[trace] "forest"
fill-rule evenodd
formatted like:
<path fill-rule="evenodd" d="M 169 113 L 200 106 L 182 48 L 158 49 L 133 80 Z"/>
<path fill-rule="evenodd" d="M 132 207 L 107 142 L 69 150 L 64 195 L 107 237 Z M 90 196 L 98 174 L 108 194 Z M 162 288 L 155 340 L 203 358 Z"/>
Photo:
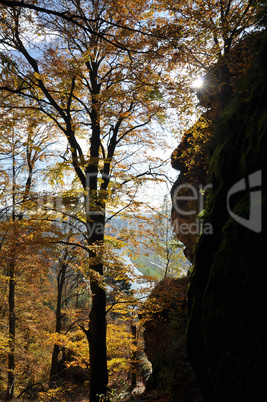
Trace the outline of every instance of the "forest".
<path fill-rule="evenodd" d="M 188 225 L 188 219 L 205 216 L 204 194 L 207 183 L 208 159 L 207 144 L 214 148 L 218 145 L 211 138 L 215 130 L 213 126 L 224 109 L 229 116 L 228 102 L 240 91 L 233 83 L 249 71 L 255 49 L 254 43 L 266 28 L 266 0 L 192 0 L 188 1 L 156 0 L 51 0 L 0 0 L 0 300 L 0 400 L 73 401 L 135 401 L 144 391 L 151 364 L 145 351 L 144 327 L 160 317 L 164 322 L 167 303 L 173 317 L 172 303 L 179 305 L 175 323 L 180 316 L 179 326 L 186 326 L 184 307 L 186 295 L 185 277 L 193 260 L 194 246 L 201 233 L 200 225 Z M 172 187 L 179 173 L 185 179 L 179 188 L 192 188 L 201 167 L 204 178 L 197 194 L 182 194 L 183 201 L 193 200 L 196 204 L 178 208 L 174 201 Z M 165 399 L 150 400 L 174 400 L 167 379 Z M 183 215 L 178 229 L 175 225 L 175 215 Z M 167 283 L 169 289 L 161 288 L 161 283 Z M 211 83 L 212 73 L 218 80 Z"/>

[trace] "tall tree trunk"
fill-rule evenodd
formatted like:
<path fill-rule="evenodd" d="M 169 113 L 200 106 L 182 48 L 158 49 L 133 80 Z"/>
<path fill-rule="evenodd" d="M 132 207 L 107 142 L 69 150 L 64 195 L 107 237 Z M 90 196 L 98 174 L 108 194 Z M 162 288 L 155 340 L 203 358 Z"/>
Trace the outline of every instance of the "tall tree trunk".
<path fill-rule="evenodd" d="M 105 213 L 103 204 L 101 204 L 98 210 L 94 206 L 95 212 L 89 217 L 88 224 L 88 243 L 89 247 L 93 245 L 95 247 L 90 250 L 90 269 L 96 273 L 96 275 L 92 275 L 90 281 L 90 285 L 92 297 L 92 301 L 91 310 L 89 316 L 89 328 L 87 335 L 89 345 L 90 363 L 90 402 L 99 402 L 100 398 L 100 395 L 105 395 L 107 401 L 108 380 L 107 359 L 106 334 L 106 294 L 104 289 L 99 280 L 103 276 L 102 249 L 101 247 L 104 241 Z"/>
<path fill-rule="evenodd" d="M 92 305 L 89 317 L 89 325 L 88 338 L 90 354 L 90 402 L 99 402 L 99 395 L 106 395 L 108 383 L 107 361 L 106 342 L 106 297 L 105 290 L 95 280 L 91 280 L 90 284 L 92 293 Z"/>
<path fill-rule="evenodd" d="M 15 302 L 15 256 L 14 258 L 15 248 L 16 234 L 14 230 L 13 230 L 11 242 L 11 249 L 9 267 L 9 293 L 8 297 L 9 301 L 9 342 L 8 365 L 8 372 L 7 395 L 7 400 L 12 399 L 14 394 L 15 372 L 15 337 L 16 333 Z M 15 149 L 14 132 L 13 130 L 12 143 L 12 213 L 11 218 L 12 222 L 15 222 L 16 216 L 16 168 Z"/>
<path fill-rule="evenodd" d="M 133 340 L 132 362 L 131 382 L 131 387 L 134 389 L 137 385 L 137 371 L 138 367 L 137 360 L 137 330 L 136 325 L 132 324 L 131 327 L 131 332 Z"/>
<path fill-rule="evenodd" d="M 12 260 L 10 265 L 9 274 L 9 342 L 8 365 L 8 374 L 7 395 L 7 400 L 12 399 L 14 394 L 15 370 L 15 274 L 14 261 Z"/>
<path fill-rule="evenodd" d="M 62 316 L 61 312 L 62 300 L 62 296 L 65 279 L 66 275 L 67 266 L 68 265 L 63 262 L 57 279 L 57 295 L 56 318 L 56 331 L 59 335 L 61 332 L 61 322 Z M 53 349 L 51 364 L 49 383 L 49 388 L 55 388 L 57 384 L 58 376 L 58 358 L 60 351 L 60 347 L 59 345 L 55 343 Z"/>
<path fill-rule="evenodd" d="M 59 345 L 55 343 L 53 349 L 52 355 L 50 372 L 49 381 L 49 387 L 50 389 L 55 388 L 57 387 L 57 383 L 58 377 L 57 378 L 58 370 L 58 358 L 60 351 L 60 347 Z"/>

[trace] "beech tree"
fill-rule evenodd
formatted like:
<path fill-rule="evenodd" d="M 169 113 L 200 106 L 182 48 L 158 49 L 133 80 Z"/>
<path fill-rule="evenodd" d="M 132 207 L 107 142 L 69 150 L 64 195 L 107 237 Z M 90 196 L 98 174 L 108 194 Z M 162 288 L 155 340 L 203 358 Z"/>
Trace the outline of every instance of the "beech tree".
<path fill-rule="evenodd" d="M 70 246 L 57 244 L 53 259 L 54 263 L 50 273 L 54 278 L 56 291 L 55 304 L 55 331 L 49 336 L 54 341 L 49 378 L 49 388 L 57 388 L 64 377 L 64 370 L 70 362 L 65 360 L 66 352 L 66 348 L 64 344 L 67 338 L 70 344 L 73 333 L 81 332 L 85 325 L 84 322 L 88 323 L 88 312 L 91 301 L 90 290 L 86 279 L 87 275 L 82 272 L 85 271 L 84 264 L 86 262 L 85 251 L 78 246 L 79 242 L 75 245 L 76 239 L 68 232 L 64 237 L 69 242 L 74 244 Z"/>
<path fill-rule="evenodd" d="M 57 334 L 61 334 L 62 324 L 62 313 L 63 297 L 63 293 L 66 277 L 67 272 L 69 267 L 67 260 L 67 256 L 68 252 L 67 248 L 65 248 L 64 253 L 62 260 L 58 260 L 58 271 L 56 279 L 57 283 L 57 289 L 56 312 L 56 322 L 55 329 Z M 49 386 L 51 388 L 55 387 L 58 379 L 58 358 L 60 351 L 60 346 L 58 343 L 54 343 L 51 361 L 51 364 Z"/>
<path fill-rule="evenodd" d="M 151 128 L 152 121 L 162 121 L 166 115 L 166 107 L 173 90 L 173 80 L 163 73 L 162 55 L 155 52 L 156 42 L 145 36 L 136 27 L 146 26 L 151 11 L 145 2 L 130 2 L 127 6 L 114 1 L 92 0 L 88 2 L 73 1 L 67 5 L 77 17 L 74 23 L 72 18 L 57 18 L 57 13 L 41 14 L 26 10 L 22 7 L 2 8 L 2 23 L 1 44 L 6 49 L 2 51 L 2 107 L 10 106 L 10 98 L 19 110 L 21 99 L 25 108 L 40 111 L 49 118 L 63 135 L 62 146 L 65 150 L 62 155 L 64 169 L 72 166 L 84 198 L 84 217 L 78 218 L 84 223 L 86 243 L 82 247 L 88 251 L 89 263 L 88 270 L 92 295 L 92 304 L 87 335 L 90 352 L 90 395 L 92 402 L 98 400 L 101 394 L 106 394 L 108 381 L 106 347 L 105 291 L 101 283 L 104 271 L 103 253 L 107 203 L 120 197 L 124 207 L 130 204 L 137 189 L 145 177 L 155 177 L 155 167 L 163 163 L 150 154 L 156 145 Z M 157 145 L 164 148 L 164 136 L 158 136 Z M 129 182 L 135 182 L 134 187 L 129 187 Z"/>
<path fill-rule="evenodd" d="M 12 399 L 12 395 L 17 394 L 23 389 L 40 380 L 47 371 L 50 348 L 44 346 L 43 341 L 46 333 L 52 331 L 51 324 L 53 317 L 52 312 L 48 305 L 52 290 L 48 279 L 48 274 L 51 263 L 48 250 L 49 244 L 43 235 L 43 230 L 52 230 L 47 225 L 33 224 L 27 220 L 0 222 L 0 235 L 6 236 L 0 252 L 1 266 L 1 284 L 0 288 L 1 302 L 1 333 L 9 341 L 6 350 L 6 358 L 1 365 L 1 390 L 5 389 L 5 398 Z M 11 261 L 13 270 L 9 271 Z M 10 286 L 10 280 L 15 281 Z"/>
<path fill-rule="evenodd" d="M 193 77 L 191 85 L 195 78 L 200 77 L 205 78 L 199 88 L 194 88 L 203 99 L 206 91 L 215 95 L 211 96 L 212 102 L 204 106 L 215 115 L 226 106 L 227 102 L 232 93 L 232 89 L 231 84 L 233 79 L 237 78 L 240 73 L 248 67 L 249 63 L 249 45 L 246 45 L 246 41 L 251 33 L 262 30 L 259 14 L 263 7 L 261 1 L 249 0 L 242 1 L 230 0 L 201 0 L 183 1 L 176 3 L 166 0 L 162 0 L 161 4 L 173 15 L 174 24 L 183 24 L 184 28 L 182 37 L 179 43 L 177 55 L 178 60 L 181 52 L 185 55 L 181 62 L 185 67 L 189 76 Z M 239 65 L 242 55 L 237 53 L 243 53 L 244 57 L 243 65 Z M 208 120 L 214 118 L 209 114 L 206 123 L 209 124 Z M 243 43 L 243 48 L 239 45 Z"/>
<path fill-rule="evenodd" d="M 226 56 L 237 42 L 252 30 L 259 29 L 259 22 L 258 13 L 261 6 L 260 2 L 252 0 L 239 1 L 233 0 L 202 0 L 182 1 L 175 3 L 168 0 L 161 0 L 162 7 L 170 11 L 176 24 L 183 24 L 183 35 L 179 44 L 180 50 L 187 55 L 187 60 L 190 64 L 206 69 L 215 62 L 222 56 Z"/>
<path fill-rule="evenodd" d="M 1 243 L 0 252 L 4 263 L 6 276 L 9 284 L 8 295 L 9 332 L 8 375 L 7 394 L 8 398 L 12 399 L 14 391 L 15 375 L 15 356 L 16 334 L 16 308 L 15 303 L 17 276 L 21 269 L 21 265 L 28 264 L 27 258 L 22 256 L 22 249 L 28 248 L 30 242 L 32 250 L 29 254 L 38 265 L 38 256 L 34 256 L 36 251 L 36 243 L 40 248 L 45 238 L 40 239 L 40 225 L 37 230 L 34 224 L 30 227 L 29 222 L 24 222 L 25 213 L 28 209 L 28 204 L 34 181 L 34 174 L 36 169 L 36 165 L 45 159 L 46 155 L 47 142 L 51 143 L 50 131 L 41 127 L 41 120 L 36 120 L 34 116 L 27 115 L 28 120 L 25 120 L 23 115 L 18 116 L 13 109 L 1 112 L 1 131 L 0 164 L 1 174 L 3 181 L 0 186 L 2 187 L 0 216 L 1 218 Z M 32 241 L 34 231 L 37 240 Z"/>

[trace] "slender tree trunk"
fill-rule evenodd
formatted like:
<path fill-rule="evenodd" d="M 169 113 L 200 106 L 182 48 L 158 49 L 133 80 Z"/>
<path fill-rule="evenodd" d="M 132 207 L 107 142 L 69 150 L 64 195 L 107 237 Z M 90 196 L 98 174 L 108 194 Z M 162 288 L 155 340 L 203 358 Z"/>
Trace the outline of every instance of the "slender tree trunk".
<path fill-rule="evenodd" d="M 103 245 L 104 240 L 105 214 L 103 205 L 101 205 L 98 210 L 95 208 L 95 213 L 90 215 L 88 222 L 88 226 L 89 230 L 88 235 L 88 243 L 89 247 L 94 245 L 94 248 L 90 252 L 90 269 L 96 273 L 96 276 L 92 275 L 90 281 L 90 285 L 92 297 L 92 301 L 91 310 L 89 316 L 89 328 L 87 335 L 89 345 L 90 365 L 90 402 L 99 402 L 101 395 L 106 397 L 105 401 L 108 401 L 107 397 L 108 385 L 107 355 L 106 338 L 106 296 L 105 291 L 99 280 L 103 275 L 103 267 L 101 251 L 101 245 Z"/>
<path fill-rule="evenodd" d="M 91 280 L 92 302 L 91 311 L 89 317 L 89 325 L 88 338 L 90 354 L 90 402 L 99 402 L 99 395 L 106 395 L 108 383 L 107 361 L 106 342 L 106 297 L 105 290 L 95 280 Z"/>
<path fill-rule="evenodd" d="M 61 312 L 62 300 L 62 296 L 65 279 L 67 267 L 67 264 L 62 263 L 60 271 L 57 280 L 57 285 L 58 289 L 57 294 L 56 319 L 56 331 L 59 335 L 61 332 L 61 322 L 62 316 Z M 58 358 L 60 351 L 60 347 L 58 344 L 54 344 L 51 362 L 50 376 L 49 381 L 49 388 L 55 388 L 57 383 L 58 377 Z"/>
<path fill-rule="evenodd" d="M 8 399 L 12 399 L 14 394 L 15 370 L 15 276 L 14 261 L 12 260 L 10 265 L 9 274 L 9 342 L 8 365 L 8 375 L 7 396 Z"/>
<path fill-rule="evenodd" d="M 58 357 L 60 352 L 60 348 L 58 344 L 54 344 L 52 355 L 51 364 L 50 374 L 49 383 L 49 389 L 56 388 L 57 384 L 57 377 L 58 361 Z"/>
<path fill-rule="evenodd" d="M 136 351 L 137 345 L 137 332 L 136 325 L 132 324 L 131 326 L 131 330 L 133 341 L 132 363 L 131 384 L 131 387 L 134 388 L 137 386 L 137 349 Z"/>
<path fill-rule="evenodd" d="M 8 365 L 8 372 L 7 395 L 7 400 L 12 399 L 14 394 L 15 372 L 15 338 L 16 334 L 15 301 L 15 259 L 14 255 L 15 249 L 14 242 L 15 244 L 16 234 L 14 230 L 13 231 L 11 242 L 11 249 L 9 267 L 9 293 L 8 297 L 9 301 L 9 342 Z M 15 208 L 16 202 L 16 166 L 15 151 L 14 132 L 13 130 L 12 145 L 12 212 L 11 219 L 13 223 L 16 218 L 16 212 Z"/>

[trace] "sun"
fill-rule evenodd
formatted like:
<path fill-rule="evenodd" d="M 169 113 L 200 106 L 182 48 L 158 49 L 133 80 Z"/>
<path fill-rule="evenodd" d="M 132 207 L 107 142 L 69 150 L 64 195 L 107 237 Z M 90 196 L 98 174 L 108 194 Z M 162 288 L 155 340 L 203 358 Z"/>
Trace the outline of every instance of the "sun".
<path fill-rule="evenodd" d="M 203 77 L 199 77 L 195 79 L 192 84 L 192 87 L 197 89 L 203 87 L 204 83 L 204 79 Z"/>

